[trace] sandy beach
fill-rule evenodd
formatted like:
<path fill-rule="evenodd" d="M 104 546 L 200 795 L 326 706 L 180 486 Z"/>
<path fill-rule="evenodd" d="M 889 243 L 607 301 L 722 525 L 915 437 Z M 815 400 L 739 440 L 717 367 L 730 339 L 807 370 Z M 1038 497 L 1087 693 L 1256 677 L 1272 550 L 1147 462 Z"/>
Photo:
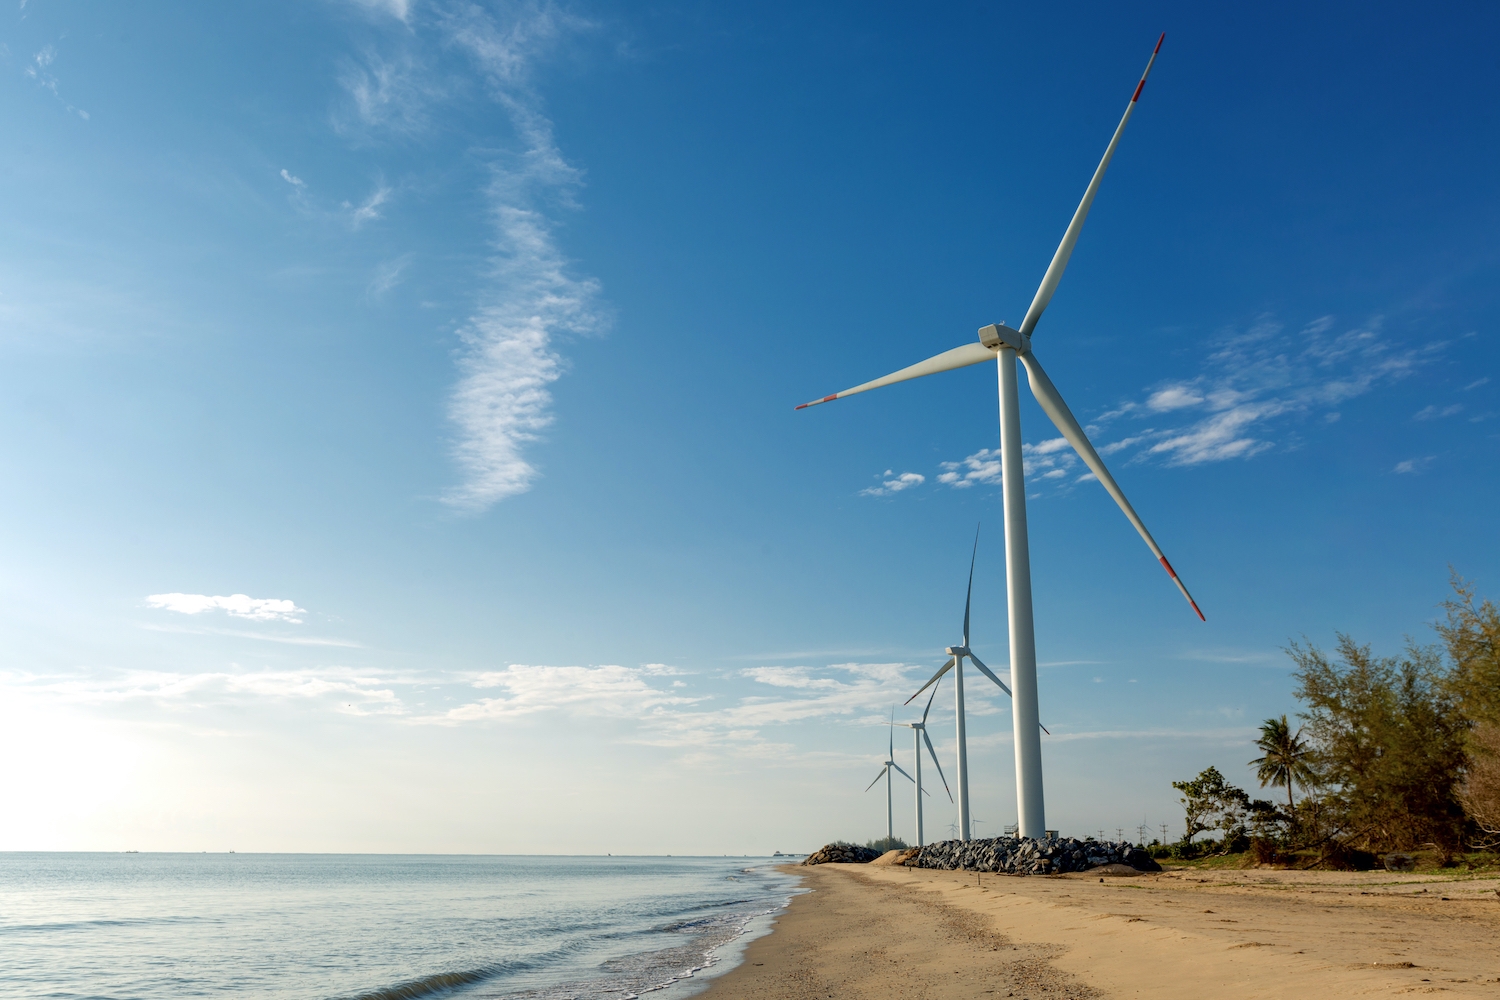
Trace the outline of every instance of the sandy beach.
<path fill-rule="evenodd" d="M 770 935 L 750 943 L 742 965 L 713 982 L 708 1000 L 801 1000 L 805 998 L 1154 998 L 1376 997 L 1439 992 L 1455 996 L 1500 997 L 1500 876 L 1320 872 L 1179 870 L 1132 877 L 1018 877 L 866 865 L 829 864 L 795 869 L 812 891 L 795 898 Z"/>

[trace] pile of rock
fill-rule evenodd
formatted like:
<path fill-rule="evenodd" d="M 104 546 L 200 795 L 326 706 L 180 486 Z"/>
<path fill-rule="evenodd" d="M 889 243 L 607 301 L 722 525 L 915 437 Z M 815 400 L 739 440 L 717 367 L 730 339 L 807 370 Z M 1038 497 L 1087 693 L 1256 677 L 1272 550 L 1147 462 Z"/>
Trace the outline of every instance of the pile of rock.
<path fill-rule="evenodd" d="M 1067 838 L 1040 841 L 1027 838 L 1000 837 L 985 840 L 949 841 L 926 845 L 909 864 L 917 867 L 950 870 L 966 870 L 1024 875 L 1082 872 L 1108 865 L 1124 865 L 1138 871 L 1161 871 L 1160 866 L 1145 852 L 1129 844 Z"/>
<path fill-rule="evenodd" d="M 881 852 L 871 848 L 845 843 L 836 842 L 826 845 L 803 860 L 802 865 L 813 865 L 825 863 L 868 863 L 881 856 Z"/>

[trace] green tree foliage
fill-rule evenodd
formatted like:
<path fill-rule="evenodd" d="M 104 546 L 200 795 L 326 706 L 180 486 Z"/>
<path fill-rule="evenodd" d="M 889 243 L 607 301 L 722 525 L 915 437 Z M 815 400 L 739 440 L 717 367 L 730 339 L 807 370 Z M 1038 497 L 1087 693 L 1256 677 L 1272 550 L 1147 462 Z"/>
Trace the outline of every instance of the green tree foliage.
<path fill-rule="evenodd" d="M 1261 735 L 1255 744 L 1264 754 L 1248 763 L 1257 767 L 1257 777 L 1262 786 L 1283 787 L 1287 789 L 1289 811 L 1295 811 L 1292 787 L 1294 782 L 1305 788 L 1314 782 L 1315 776 L 1312 765 L 1313 753 L 1302 738 L 1302 729 L 1292 734 L 1286 715 L 1268 719 L 1261 724 Z"/>
<path fill-rule="evenodd" d="M 892 850 L 904 850 L 909 847 L 901 838 L 892 836 L 893 837 L 883 837 L 873 840 L 868 841 L 865 846 L 869 848 L 881 851 L 883 853 Z"/>
<path fill-rule="evenodd" d="M 1223 831 L 1225 850 L 1244 832 L 1244 820 L 1251 803 L 1248 795 L 1241 789 L 1228 783 L 1215 767 L 1210 766 L 1193 779 L 1171 783 L 1173 787 L 1184 794 L 1180 800 L 1185 809 L 1185 826 L 1184 845 L 1199 833 L 1215 830 Z"/>
<path fill-rule="evenodd" d="M 1296 696 L 1303 702 L 1317 783 L 1327 787 L 1323 813 L 1343 842 L 1374 851 L 1411 849 L 1429 842 L 1448 852 L 1461 844 L 1464 818 L 1458 791 L 1465 764 L 1465 738 L 1468 728 L 1450 677 L 1434 649 L 1409 645 L 1403 657 L 1379 658 L 1344 634 L 1338 635 L 1338 656 L 1332 659 L 1315 646 L 1292 643 L 1287 651 L 1296 664 Z"/>
<path fill-rule="evenodd" d="M 1485 600 L 1476 607 L 1473 586 L 1454 574 L 1451 581 L 1456 596 L 1443 603 L 1447 620 L 1434 626 L 1443 640 L 1452 665 L 1448 682 L 1464 716 L 1477 726 L 1500 726 L 1500 611 L 1492 601 Z"/>

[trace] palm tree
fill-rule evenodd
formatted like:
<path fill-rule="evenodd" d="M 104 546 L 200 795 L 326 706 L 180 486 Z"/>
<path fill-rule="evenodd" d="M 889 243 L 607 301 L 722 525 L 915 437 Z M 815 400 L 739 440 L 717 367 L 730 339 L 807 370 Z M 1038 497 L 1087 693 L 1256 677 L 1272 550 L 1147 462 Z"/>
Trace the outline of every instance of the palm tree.
<path fill-rule="evenodd" d="M 1268 719 L 1261 725 L 1261 735 L 1255 744 L 1265 755 L 1249 762 L 1257 768 L 1257 776 L 1262 786 L 1286 787 L 1288 791 L 1289 811 L 1296 810 L 1291 787 L 1294 781 L 1307 786 L 1315 778 L 1312 766 L 1312 752 L 1301 738 L 1302 729 L 1292 734 L 1286 715 Z"/>

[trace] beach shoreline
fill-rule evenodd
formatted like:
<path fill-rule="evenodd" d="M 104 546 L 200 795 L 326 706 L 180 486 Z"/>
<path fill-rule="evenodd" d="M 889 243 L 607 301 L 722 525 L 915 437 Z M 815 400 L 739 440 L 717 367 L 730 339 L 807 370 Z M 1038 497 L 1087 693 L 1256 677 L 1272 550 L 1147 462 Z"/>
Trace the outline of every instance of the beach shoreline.
<path fill-rule="evenodd" d="M 1426 992 L 1493 997 L 1500 991 L 1500 877 L 1441 874 L 1178 870 L 1132 877 L 1061 876 L 1027 877 L 864 865 L 829 864 L 796 869 L 810 891 L 793 898 L 768 934 L 747 944 L 740 964 L 716 977 L 701 996 L 709 1000 L 796 1000 L 818 998 L 986 997 L 1048 998 L 1142 997 L 1163 998 L 1265 998 L 1304 995 L 1374 997 Z"/>

